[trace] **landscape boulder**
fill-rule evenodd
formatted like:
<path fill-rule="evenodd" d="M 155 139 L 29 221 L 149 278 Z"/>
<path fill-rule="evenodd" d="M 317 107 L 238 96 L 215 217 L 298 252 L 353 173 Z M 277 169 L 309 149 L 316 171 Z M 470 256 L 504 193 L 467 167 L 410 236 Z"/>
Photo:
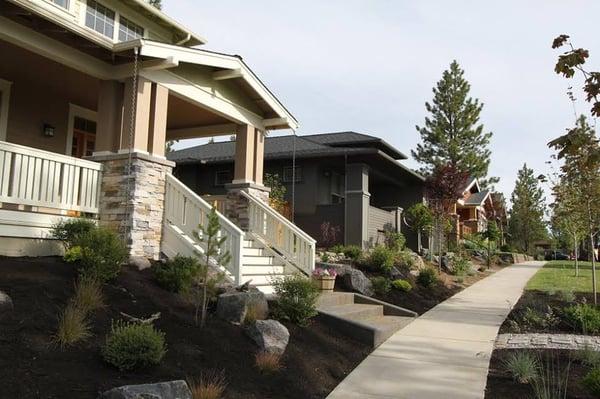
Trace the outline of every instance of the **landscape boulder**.
<path fill-rule="evenodd" d="M 289 332 L 286 327 L 276 320 L 257 320 L 257 321 L 248 326 L 245 330 L 247 334 L 259 347 L 261 351 L 280 355 L 284 353 L 289 341 Z"/>
<path fill-rule="evenodd" d="M 182 380 L 175 380 L 177 381 L 164 382 L 152 384 L 134 385 L 128 385 L 112 389 L 103 393 L 99 397 L 99 399 L 192 399 L 192 394 L 186 382 Z"/>
<path fill-rule="evenodd" d="M 246 318 L 249 309 L 252 309 L 253 317 L 257 320 L 265 319 L 268 315 L 268 304 L 265 295 L 261 292 L 257 290 L 252 290 L 245 292 L 233 291 L 224 293 L 219 295 L 217 303 L 217 316 L 222 319 L 237 324 L 242 324 Z"/>
<path fill-rule="evenodd" d="M 414 252 L 410 252 L 411 256 L 413 259 L 413 266 L 412 268 L 417 270 L 421 270 L 425 268 L 425 264 L 422 257 L 418 254 Z"/>
<path fill-rule="evenodd" d="M 397 267 L 393 266 L 395 267 L 392 267 L 389 273 L 391 279 L 394 280 L 402 279 L 406 278 L 407 274 L 408 273 L 403 273 L 402 270 Z"/>
<path fill-rule="evenodd" d="M 14 307 L 12 299 L 5 293 L 1 291 L 0 292 L 0 318 L 9 313 L 13 310 Z"/>
<path fill-rule="evenodd" d="M 135 257 L 131 257 L 129 261 L 130 265 L 134 267 L 138 270 L 143 270 L 147 269 L 151 267 L 151 263 L 150 262 L 146 257 L 136 256 Z"/>
<path fill-rule="evenodd" d="M 364 273 L 356 269 L 352 268 L 347 272 L 341 276 L 341 280 L 346 288 L 364 295 L 368 296 L 372 296 L 374 292 L 372 286 L 370 279 L 366 277 Z"/>

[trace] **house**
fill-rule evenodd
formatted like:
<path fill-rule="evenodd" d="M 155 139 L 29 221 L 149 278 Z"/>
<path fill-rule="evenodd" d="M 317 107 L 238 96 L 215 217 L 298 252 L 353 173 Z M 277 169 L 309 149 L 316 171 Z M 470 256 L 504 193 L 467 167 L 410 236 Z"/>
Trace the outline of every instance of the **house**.
<path fill-rule="evenodd" d="M 402 231 L 408 238 L 408 245 L 416 250 L 417 241 L 416 234 L 402 224 L 402 210 L 424 200 L 424 178 L 400 163 L 408 157 L 380 138 L 355 132 L 339 132 L 298 136 L 292 135 L 267 138 L 265 144 L 265 173 L 279 176 L 286 189 L 286 200 L 292 209 L 294 223 L 324 246 L 340 243 L 351 244 L 366 247 L 382 242 L 386 231 Z M 234 177 L 234 164 L 236 141 L 210 143 L 174 152 L 167 157 L 178 164 L 174 173 L 189 187 L 201 196 L 208 196 L 214 200 L 226 193 L 227 185 Z M 324 222 L 338 231 L 333 238 L 323 236 Z"/>
<path fill-rule="evenodd" d="M 456 235 L 459 241 L 469 235 L 485 231 L 487 228 L 488 219 L 491 218 L 491 210 L 493 209 L 492 192 L 488 190 L 481 190 L 477 179 L 470 177 L 465 184 L 461 198 L 458 199 L 455 206 L 455 214 L 457 218 L 456 229 Z"/>
<path fill-rule="evenodd" d="M 232 255 L 231 263 L 223 266 L 228 277 L 236 284 L 250 280 L 268 290 L 267 276 L 298 271 L 309 273 L 314 266 L 314 240 L 271 208 L 264 200 L 268 195 L 262 181 L 264 136 L 267 130 L 296 129 L 299 123 L 240 57 L 200 49 L 206 40 L 142 0 L 0 0 L 0 218 L 0 255 L 42 255 L 56 252 L 58 246 L 49 237 L 49 227 L 60 219 L 83 215 L 96 218 L 100 224 L 117 230 L 127 244 L 132 259 L 155 259 L 176 254 L 196 255 L 204 250 L 194 234 L 212 208 L 171 174 L 174 163 L 165 158 L 165 140 L 236 135 L 232 182 L 226 187 L 228 215 L 219 214 L 223 236 L 227 236 L 226 248 Z"/>

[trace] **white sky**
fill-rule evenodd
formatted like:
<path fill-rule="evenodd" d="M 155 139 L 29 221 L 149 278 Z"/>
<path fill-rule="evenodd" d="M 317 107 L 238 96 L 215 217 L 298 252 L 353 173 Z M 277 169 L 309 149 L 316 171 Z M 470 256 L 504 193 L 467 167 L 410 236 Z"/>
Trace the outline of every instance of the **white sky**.
<path fill-rule="evenodd" d="M 431 100 L 433 87 L 453 59 L 457 59 L 465 71 L 472 88 L 471 94 L 485 104 L 481 118 L 487 129 L 494 133 L 491 148 L 493 153 L 490 174 L 502 178 L 497 188 L 509 196 L 513 188 L 517 170 L 526 162 L 538 173 L 545 173 L 550 153 L 545 144 L 561 133 L 574 122 L 572 107 L 565 93 L 568 86 L 581 87 L 581 82 L 568 81 L 552 72 L 558 51 L 550 49 L 552 38 L 562 33 L 570 34 L 575 45 L 590 49 L 593 67 L 600 68 L 600 49 L 597 20 L 600 13 L 600 1 L 557 0 L 517 1 L 488 1 L 320 0 L 225 0 L 211 1 L 189 0 L 163 0 L 165 11 L 208 40 L 207 49 L 242 55 L 245 60 L 301 123 L 299 134 L 307 134 L 351 130 L 381 137 L 408 155 L 420 139 L 414 125 L 422 125 L 426 114 L 424 103 Z M 580 92 L 576 91 L 579 112 L 589 109 Z M 181 142 L 176 149 L 199 143 Z M 416 168 L 417 164 L 409 160 L 408 165 Z"/>

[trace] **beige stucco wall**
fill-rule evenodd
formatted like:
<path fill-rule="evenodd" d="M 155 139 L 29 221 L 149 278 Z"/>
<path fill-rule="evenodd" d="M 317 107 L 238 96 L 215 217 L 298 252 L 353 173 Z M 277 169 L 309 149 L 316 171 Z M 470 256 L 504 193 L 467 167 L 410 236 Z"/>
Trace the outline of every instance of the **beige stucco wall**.
<path fill-rule="evenodd" d="M 65 154 L 69 116 L 69 103 L 93 110 L 97 110 L 97 104 L 99 81 L 82 73 L 2 41 L 0 41 L 0 53 L 3 59 L 11 62 L 0 62 L 0 78 L 12 82 L 9 109 L 7 132 L 7 141 L 59 153 Z M 55 127 L 55 137 L 46 137 L 42 134 L 44 122 Z"/>

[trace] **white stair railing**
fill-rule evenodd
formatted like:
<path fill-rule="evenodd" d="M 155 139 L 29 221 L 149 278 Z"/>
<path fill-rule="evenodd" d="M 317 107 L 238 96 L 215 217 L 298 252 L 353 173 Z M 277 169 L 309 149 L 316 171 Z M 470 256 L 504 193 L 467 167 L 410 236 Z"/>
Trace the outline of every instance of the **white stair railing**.
<path fill-rule="evenodd" d="M 65 212 L 73 211 L 98 214 L 99 196 L 102 165 L 98 163 L 6 142 L 0 140 L 0 202 L 44 208 L 49 208 Z"/>
<path fill-rule="evenodd" d="M 240 193 L 249 200 L 249 231 L 255 234 L 269 245 L 284 256 L 287 261 L 306 274 L 310 275 L 314 269 L 315 263 L 316 241 L 294 224 L 263 202 L 248 193 L 242 192 Z"/>
<path fill-rule="evenodd" d="M 165 214 L 165 221 L 173 225 L 183 232 L 187 236 L 194 241 L 195 245 L 202 246 L 197 237 L 199 229 L 199 225 L 207 226 L 208 222 L 208 216 L 212 208 L 208 203 L 173 176 L 167 173 L 166 180 L 166 185 L 164 210 Z M 221 228 L 220 237 L 227 236 L 222 248 L 222 250 L 230 252 L 231 258 L 228 265 L 219 265 L 227 270 L 231 275 L 235 284 L 241 284 L 241 278 L 242 252 L 244 232 L 219 212 L 217 212 Z"/>

